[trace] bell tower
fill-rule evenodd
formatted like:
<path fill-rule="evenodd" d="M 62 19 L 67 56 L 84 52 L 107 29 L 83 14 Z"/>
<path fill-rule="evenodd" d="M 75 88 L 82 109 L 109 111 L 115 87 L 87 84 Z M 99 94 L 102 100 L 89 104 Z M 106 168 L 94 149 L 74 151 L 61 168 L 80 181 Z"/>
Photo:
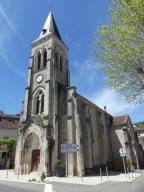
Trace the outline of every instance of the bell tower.
<path fill-rule="evenodd" d="M 30 59 L 28 71 L 28 79 L 25 96 L 23 116 L 22 117 L 22 121 L 26 120 L 30 117 L 39 115 L 43 117 L 47 117 L 51 115 L 52 110 L 54 102 L 54 97 L 56 94 L 58 87 L 56 86 L 60 85 L 63 87 L 67 87 L 69 84 L 69 77 L 67 55 L 67 47 L 63 42 L 57 27 L 53 16 L 51 12 L 50 12 L 42 30 L 38 38 L 32 44 L 32 53 Z"/>
<path fill-rule="evenodd" d="M 16 154 L 15 167 L 16 172 L 24 173 L 28 173 L 35 170 L 34 168 L 41 173 L 44 171 L 50 174 L 54 171 L 54 167 L 55 163 L 59 158 L 60 154 L 59 147 L 62 142 L 66 137 L 66 125 L 67 103 L 66 105 L 67 97 L 67 88 L 69 85 L 69 73 L 67 55 L 68 48 L 63 42 L 57 27 L 53 16 L 51 12 L 50 12 L 42 30 L 38 38 L 31 44 L 32 48 L 31 56 L 29 60 L 28 75 L 27 82 L 27 86 L 25 92 L 25 97 L 23 109 L 23 112 L 21 116 L 21 121 L 22 125 L 19 131 L 19 136 L 17 144 Z"/>

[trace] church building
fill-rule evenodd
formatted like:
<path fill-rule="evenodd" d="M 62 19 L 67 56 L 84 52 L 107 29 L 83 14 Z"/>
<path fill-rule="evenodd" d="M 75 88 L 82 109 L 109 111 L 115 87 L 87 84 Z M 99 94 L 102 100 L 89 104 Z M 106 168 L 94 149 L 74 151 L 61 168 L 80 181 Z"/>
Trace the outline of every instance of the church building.
<path fill-rule="evenodd" d="M 79 175 L 80 176 L 98 171 L 100 167 L 111 166 L 112 162 L 112 148 L 110 136 L 110 132 L 112 125 L 112 116 L 106 112 L 106 109 L 103 110 L 77 93 L 76 87 L 70 85 L 70 80 L 69 65 L 67 55 L 68 49 L 62 40 L 53 16 L 51 12 L 50 12 L 42 30 L 39 36 L 32 44 L 32 48 L 31 55 L 29 59 L 28 75 L 27 80 L 27 86 L 25 90 L 25 97 L 22 116 L 21 114 L 21 125 L 17 142 L 15 162 L 15 173 L 24 174 L 36 171 L 40 174 L 44 171 L 48 175 L 54 175 L 56 162 L 60 159 L 66 170 L 69 176 Z M 77 152 L 62 153 L 61 148 L 62 144 L 77 144 Z"/>

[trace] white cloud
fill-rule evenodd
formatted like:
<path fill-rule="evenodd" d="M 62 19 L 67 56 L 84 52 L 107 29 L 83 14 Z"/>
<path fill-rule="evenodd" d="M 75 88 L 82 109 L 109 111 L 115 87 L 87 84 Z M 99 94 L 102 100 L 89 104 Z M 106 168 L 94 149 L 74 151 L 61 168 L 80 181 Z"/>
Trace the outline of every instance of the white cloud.
<path fill-rule="evenodd" d="M 19 38 L 21 38 L 21 37 L 16 28 L 11 21 L 8 15 L 5 11 L 1 5 L 0 6 L 0 27 L 0 57 L 2 60 L 1 64 L 5 66 L 14 72 L 18 75 L 23 78 L 25 78 L 25 76 L 23 72 L 18 69 L 19 68 L 15 66 L 14 62 L 9 60 L 10 53 L 9 50 L 9 43 L 13 41 L 12 40 L 14 37 L 14 35 Z"/>
<path fill-rule="evenodd" d="M 137 106 L 139 105 L 136 105 L 125 102 L 123 98 L 117 93 L 113 90 L 111 90 L 106 88 L 104 89 L 99 91 L 95 94 L 93 96 L 90 100 L 103 109 L 105 105 L 107 108 L 107 110 L 110 114 L 115 115 L 119 115 L 128 114 L 132 112 L 139 107 Z"/>
<path fill-rule="evenodd" d="M 82 82 L 87 81 L 87 83 L 91 84 L 95 82 L 95 80 L 99 78 L 99 76 L 95 73 L 100 72 L 100 67 L 97 62 L 95 58 L 93 57 L 88 58 L 90 59 L 85 59 L 84 61 L 80 62 L 81 61 L 76 61 L 72 63 L 72 66 L 75 71 L 73 75 L 72 73 L 72 81 L 77 84 L 81 82 L 82 80 Z"/>
<path fill-rule="evenodd" d="M 19 33 L 14 25 L 11 21 L 7 14 L 1 5 L 0 6 L 0 14 L 4 20 L 6 22 L 4 23 L 8 25 L 7 26 L 12 30 L 10 31 L 14 31 L 12 32 L 17 36 L 21 38 L 20 34 Z"/>
<path fill-rule="evenodd" d="M 25 79 L 26 79 L 26 77 L 25 73 L 24 73 L 17 68 L 10 62 L 9 61 L 5 56 L 4 53 L 3 55 L 1 51 L 0 56 L 3 60 L 4 62 L 5 67 L 6 66 L 11 70 L 21 77 Z"/>

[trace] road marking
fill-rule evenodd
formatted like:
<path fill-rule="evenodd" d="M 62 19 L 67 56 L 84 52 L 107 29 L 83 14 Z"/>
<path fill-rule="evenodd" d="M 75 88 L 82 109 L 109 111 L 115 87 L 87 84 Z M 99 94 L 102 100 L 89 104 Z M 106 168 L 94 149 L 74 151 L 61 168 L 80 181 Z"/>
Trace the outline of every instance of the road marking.
<path fill-rule="evenodd" d="M 54 192 L 53 189 L 52 184 L 45 184 L 44 192 Z"/>

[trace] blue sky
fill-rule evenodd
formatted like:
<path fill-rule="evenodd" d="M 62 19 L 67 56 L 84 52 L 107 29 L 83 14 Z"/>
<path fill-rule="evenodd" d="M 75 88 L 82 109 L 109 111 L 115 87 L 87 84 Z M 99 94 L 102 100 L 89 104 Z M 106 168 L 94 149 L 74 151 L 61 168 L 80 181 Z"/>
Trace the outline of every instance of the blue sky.
<path fill-rule="evenodd" d="M 42 28 L 50 10 L 52 10 L 55 19 L 63 40 L 69 48 L 69 62 L 71 73 L 71 85 L 75 85 L 79 93 L 99 106 L 103 108 L 105 104 L 107 107 L 107 111 L 113 115 L 118 115 L 129 114 L 133 122 L 144 120 L 143 116 L 144 110 L 143 105 L 127 104 L 122 97 L 113 91 L 106 85 L 105 76 L 100 69 L 98 62 L 94 57 L 91 47 L 95 31 L 97 36 L 98 25 L 110 23 L 109 7 L 111 0 L 55 0 L 27 0 L 23 1 L 15 0 L 0 0 L 0 76 L 0 107 L 6 113 L 14 114 L 19 113 L 22 109 L 22 102 L 24 98 L 26 82 L 28 62 L 31 51 L 31 42 L 37 38 Z"/>

